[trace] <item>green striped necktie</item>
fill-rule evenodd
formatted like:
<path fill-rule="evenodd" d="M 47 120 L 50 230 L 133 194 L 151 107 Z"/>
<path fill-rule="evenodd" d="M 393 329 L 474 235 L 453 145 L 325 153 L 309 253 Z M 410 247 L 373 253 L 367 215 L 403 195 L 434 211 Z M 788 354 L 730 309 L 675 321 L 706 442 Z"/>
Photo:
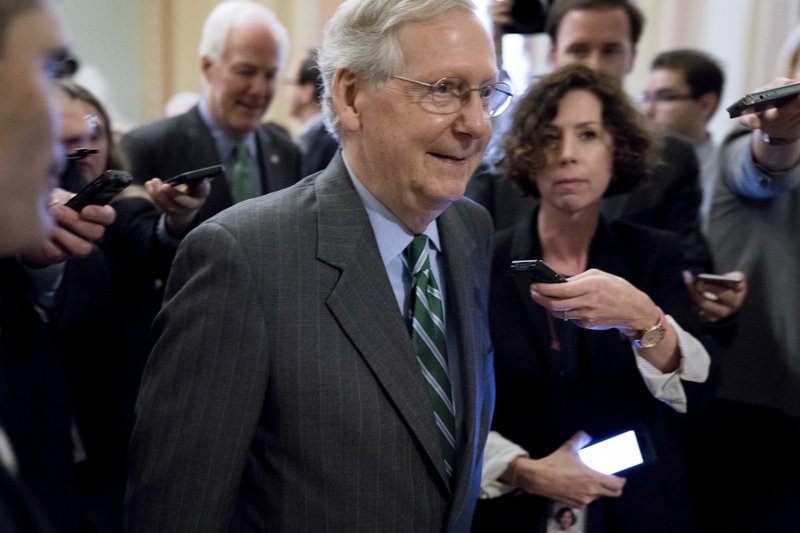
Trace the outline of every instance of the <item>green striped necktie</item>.
<path fill-rule="evenodd" d="M 412 294 L 410 299 L 411 321 L 411 339 L 426 384 L 440 438 L 446 472 L 451 476 L 455 457 L 455 411 L 448 372 L 445 329 L 443 318 L 443 306 L 441 294 L 432 271 L 429 255 L 428 238 L 424 235 L 417 235 L 406 250 L 412 275 Z"/>
<path fill-rule="evenodd" d="M 253 157 L 244 139 L 235 146 L 234 152 L 230 183 L 231 193 L 234 203 L 257 196 L 256 183 L 251 173 Z"/>

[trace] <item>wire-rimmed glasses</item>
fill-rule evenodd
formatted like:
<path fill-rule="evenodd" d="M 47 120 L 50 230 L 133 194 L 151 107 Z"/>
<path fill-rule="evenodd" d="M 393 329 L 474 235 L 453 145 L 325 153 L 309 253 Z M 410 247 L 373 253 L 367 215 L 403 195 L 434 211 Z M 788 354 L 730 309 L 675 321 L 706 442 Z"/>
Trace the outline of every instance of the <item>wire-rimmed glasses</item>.
<path fill-rule="evenodd" d="M 510 86 L 502 81 L 475 88 L 471 88 L 467 82 L 461 78 L 451 77 L 442 78 L 432 84 L 399 76 L 392 75 L 391 78 L 411 83 L 428 88 L 428 94 L 420 102 L 424 109 L 434 113 L 446 114 L 458 112 L 469 100 L 471 93 L 477 91 L 483 106 L 491 118 L 500 115 L 509 105 L 513 96 Z"/>

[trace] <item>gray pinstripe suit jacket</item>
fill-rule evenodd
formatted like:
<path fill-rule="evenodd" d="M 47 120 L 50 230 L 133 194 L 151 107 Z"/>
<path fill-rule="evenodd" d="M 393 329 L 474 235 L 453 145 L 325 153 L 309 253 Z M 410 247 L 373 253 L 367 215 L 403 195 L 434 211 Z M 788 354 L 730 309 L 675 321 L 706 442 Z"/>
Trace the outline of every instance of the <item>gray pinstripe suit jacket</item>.
<path fill-rule="evenodd" d="M 407 532 L 468 531 L 478 491 L 483 450 L 494 400 L 492 348 L 488 333 L 487 306 L 492 234 L 488 213 L 469 200 L 458 201 L 439 217 L 451 320 L 457 321 L 463 398 L 464 428 L 452 483 L 444 479 L 433 417 L 404 322 L 400 315 L 363 205 L 349 180 L 340 154 L 325 171 L 284 190 L 236 205 L 197 227 L 180 246 L 170 275 L 165 306 L 155 323 L 157 343 L 148 363 L 138 403 L 126 503 L 126 530 L 145 532 L 266 531 Z"/>

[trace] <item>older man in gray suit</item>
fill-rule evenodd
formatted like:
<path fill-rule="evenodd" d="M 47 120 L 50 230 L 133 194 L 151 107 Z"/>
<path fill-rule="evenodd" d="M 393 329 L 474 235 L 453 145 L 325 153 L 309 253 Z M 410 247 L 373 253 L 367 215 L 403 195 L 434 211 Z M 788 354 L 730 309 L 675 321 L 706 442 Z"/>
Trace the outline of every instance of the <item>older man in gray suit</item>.
<path fill-rule="evenodd" d="M 469 0 L 347 0 L 327 25 L 320 61 L 325 83 L 325 122 L 340 138 L 342 150 L 326 169 L 287 189 L 237 204 L 200 225 L 181 243 L 168 282 L 166 303 L 155 324 L 157 340 L 146 369 L 131 446 L 126 518 L 127 531 L 398 531 L 415 532 L 468 531 L 478 491 L 483 450 L 493 407 L 492 347 L 487 328 L 487 292 L 493 229 L 487 211 L 462 196 L 490 136 L 490 117 L 502 111 L 510 97 L 507 86 L 498 83 L 492 43 Z M 410 242 L 419 258 L 405 255 Z"/>

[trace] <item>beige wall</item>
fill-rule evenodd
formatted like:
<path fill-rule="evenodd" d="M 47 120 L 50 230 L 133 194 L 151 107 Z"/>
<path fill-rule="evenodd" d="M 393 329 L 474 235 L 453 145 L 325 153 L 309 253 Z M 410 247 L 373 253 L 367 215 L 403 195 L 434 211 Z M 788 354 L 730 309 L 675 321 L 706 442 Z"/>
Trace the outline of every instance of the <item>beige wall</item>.
<path fill-rule="evenodd" d="M 177 91 L 200 91 L 202 87 L 197 48 L 204 19 L 220 0 L 62 0 L 76 50 L 82 63 L 95 66 L 107 80 L 108 98 L 91 86 L 112 111 L 117 110 L 130 124 L 145 123 L 160 117 L 166 100 Z M 637 0 L 647 18 L 647 26 L 640 45 L 636 68 L 625 84 L 632 93 L 641 91 L 649 61 L 657 51 L 676 46 L 694 46 L 708 51 L 721 58 L 728 78 L 723 103 L 729 103 L 745 92 L 764 84 L 774 76 L 777 57 L 782 41 L 800 22 L 800 0 Z M 273 9 L 289 30 L 291 43 L 290 60 L 306 48 L 320 44 L 323 26 L 342 0 L 256 0 Z M 267 117 L 291 129 L 294 125 L 288 115 L 287 87 L 282 83 Z M 547 41 L 539 39 L 539 46 L 527 52 L 535 69 L 543 70 Z M 715 117 L 712 130 L 722 133 L 731 125 L 723 110 Z M 483 7 L 489 0 L 477 0 Z"/>

